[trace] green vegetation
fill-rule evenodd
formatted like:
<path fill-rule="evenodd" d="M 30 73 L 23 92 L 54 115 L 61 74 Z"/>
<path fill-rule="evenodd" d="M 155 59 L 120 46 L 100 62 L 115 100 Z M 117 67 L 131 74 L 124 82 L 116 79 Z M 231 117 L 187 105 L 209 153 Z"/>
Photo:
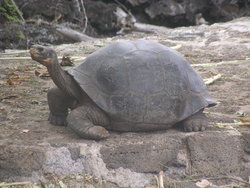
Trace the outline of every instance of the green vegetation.
<path fill-rule="evenodd" d="M 2 0 L 0 10 L 0 15 L 1 15 L 7 20 L 11 22 L 14 22 L 22 24 L 23 22 L 22 16 L 21 16 L 22 14 L 18 8 L 13 0 Z"/>
<path fill-rule="evenodd" d="M 16 34 L 19 39 L 23 40 L 27 39 L 26 38 L 23 32 L 21 31 L 17 31 Z"/>

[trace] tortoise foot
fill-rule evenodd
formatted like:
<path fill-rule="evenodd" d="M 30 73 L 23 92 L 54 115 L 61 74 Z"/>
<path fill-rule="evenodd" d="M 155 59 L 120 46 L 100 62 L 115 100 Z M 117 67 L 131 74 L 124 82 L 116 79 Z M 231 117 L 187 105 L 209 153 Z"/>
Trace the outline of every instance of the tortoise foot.
<path fill-rule="evenodd" d="M 183 128 L 185 132 L 195 132 L 202 131 L 206 130 L 206 129 L 208 126 L 208 120 L 206 116 L 201 112 L 199 112 L 197 113 L 183 121 Z"/>
<path fill-rule="evenodd" d="M 104 127 L 100 126 L 94 126 L 90 127 L 87 131 L 87 137 L 91 138 L 95 140 L 99 140 L 104 139 L 108 137 L 109 137 L 110 134 L 109 133 Z"/>
<path fill-rule="evenodd" d="M 67 125 L 66 116 L 57 116 L 50 113 L 49 118 L 48 119 L 51 124 L 59 126 L 66 126 Z"/>

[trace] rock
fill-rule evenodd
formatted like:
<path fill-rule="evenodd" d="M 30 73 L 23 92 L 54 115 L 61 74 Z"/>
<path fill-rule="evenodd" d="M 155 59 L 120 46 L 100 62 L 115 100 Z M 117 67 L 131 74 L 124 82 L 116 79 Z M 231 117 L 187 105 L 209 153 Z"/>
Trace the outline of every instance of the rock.
<path fill-rule="evenodd" d="M 48 22 L 53 22 L 54 24 L 71 23 L 67 26 L 80 31 L 86 30 L 86 35 L 96 36 L 96 32 L 100 35 L 113 34 L 117 31 L 115 11 L 117 6 L 111 3 L 105 3 L 101 1 L 93 1 L 89 0 L 85 1 L 84 2 L 83 6 L 79 0 L 73 1 L 51 0 L 53 1 L 47 0 L 42 1 L 32 0 L 21 0 L 17 2 L 17 3 L 23 13 L 25 19 L 33 19 L 37 20 L 38 18 L 44 20 Z M 85 23 L 87 20 L 87 28 L 85 28 Z"/>
<path fill-rule="evenodd" d="M 21 145 L 1 143 L 0 150 L 0 167 L 1 165 L 0 179 L 3 181 L 14 178 L 29 177 L 35 182 L 46 174 L 53 174 L 59 176 L 65 176 L 73 174 L 90 174 L 100 180 L 111 182 L 123 187 L 135 186 L 142 187 L 149 184 L 154 178 L 154 174 L 164 169 L 170 178 L 183 177 L 184 172 L 186 175 L 213 176 L 226 175 L 239 176 L 240 170 L 244 168 L 240 162 L 241 157 L 244 151 L 244 145 L 241 144 L 240 140 L 242 136 L 238 131 L 233 130 L 227 131 L 219 130 L 213 130 L 200 133 L 184 133 L 174 130 L 169 131 L 150 133 L 129 133 L 119 134 L 113 133 L 111 137 L 105 141 L 100 142 L 71 139 L 70 143 L 63 141 L 67 135 L 56 140 L 51 141 L 52 138 L 47 138 L 42 142 L 35 145 Z"/>
<path fill-rule="evenodd" d="M 15 48 L 26 48 L 27 41 L 25 28 L 24 27 L 23 25 L 18 23 L 14 23 L 10 24 L 11 23 L 6 23 L 4 24 L 0 24 L 0 49 Z"/>
<path fill-rule="evenodd" d="M 150 18 L 154 19 L 157 16 L 164 15 L 168 17 L 169 16 L 176 16 L 183 15 L 185 14 L 185 10 L 183 6 L 182 5 L 178 3 L 173 0 L 169 0 L 167 1 L 159 1 L 151 4 L 145 11 L 150 17 Z"/>
<path fill-rule="evenodd" d="M 242 164 L 244 167 L 241 172 L 241 177 L 245 178 L 245 179 L 249 178 L 249 175 L 248 175 L 250 171 L 250 134 L 248 126 L 247 128 L 240 129 L 240 131 L 242 135 L 241 140 L 244 145 L 244 151 L 242 155 L 243 157 Z"/>
<path fill-rule="evenodd" d="M 190 136 L 187 140 L 187 144 L 190 160 L 190 164 L 188 170 L 192 175 L 199 175 L 207 177 L 211 176 L 222 175 L 236 175 L 240 174 L 241 168 L 242 168 L 240 164 L 241 158 L 243 152 L 240 138 L 241 139 L 242 135 L 236 130 L 230 130 L 222 132 L 220 131 L 217 132 L 213 132 L 210 136 L 202 134 Z"/>
<path fill-rule="evenodd" d="M 170 27 L 174 27 L 196 25 L 212 23 L 231 20 L 238 17 L 250 15 L 250 2 L 239 0 L 232 1 L 224 0 L 217 1 L 213 0 L 191 0 L 187 1 L 173 0 L 161 0 L 157 1 L 145 0 L 137 0 L 121 1 L 121 3 L 104 1 L 97 1 L 87 0 L 82 4 L 80 0 L 69 1 L 55 0 L 50 1 L 48 0 L 41 1 L 33 0 L 20 0 L 16 2 L 27 24 L 20 27 L 19 31 L 23 33 L 25 40 L 21 41 L 20 38 L 16 39 L 16 35 L 12 33 L 12 26 L 4 25 L 0 25 L 0 33 L 8 37 L 1 37 L 5 43 L 0 42 L 0 49 L 11 48 L 26 48 L 33 44 L 38 43 L 44 45 L 71 43 L 76 41 L 65 38 L 56 31 L 55 27 L 57 25 L 78 31 L 94 37 L 110 36 L 124 33 L 119 31 L 123 31 L 121 27 L 127 27 L 119 24 L 119 19 L 115 13 L 118 7 L 122 8 L 127 13 L 131 11 L 136 18 L 137 22 L 140 22 Z M 0 10 L 0 19 L 3 17 Z M 12 41 L 19 41 L 18 44 Z"/>
<path fill-rule="evenodd" d="M 170 134 L 166 133 L 150 134 L 140 135 L 140 140 L 136 134 L 129 134 L 123 138 L 115 138 L 111 140 L 107 140 L 104 146 L 100 150 L 103 160 L 108 168 L 113 168 L 115 169 L 121 167 L 130 169 L 136 172 L 152 173 L 152 172 L 156 173 L 166 168 L 163 165 L 172 166 L 178 165 L 181 168 L 183 164 L 180 164 L 177 160 L 177 156 L 182 152 L 183 148 L 183 142 L 184 134 L 177 132 L 173 132 Z M 177 141 L 176 137 L 180 138 Z"/>
<path fill-rule="evenodd" d="M 138 20 L 147 23 L 171 27 L 194 25 L 196 20 L 196 14 L 202 13 L 204 19 L 211 23 L 219 22 L 224 21 L 228 21 L 241 16 L 249 16 L 249 2 L 238 0 L 233 1 L 223 0 L 216 1 L 214 0 L 191 0 L 187 1 L 173 0 L 162 0 L 158 1 L 144 0 L 129 0 L 129 4 L 131 7 L 132 12 Z"/>

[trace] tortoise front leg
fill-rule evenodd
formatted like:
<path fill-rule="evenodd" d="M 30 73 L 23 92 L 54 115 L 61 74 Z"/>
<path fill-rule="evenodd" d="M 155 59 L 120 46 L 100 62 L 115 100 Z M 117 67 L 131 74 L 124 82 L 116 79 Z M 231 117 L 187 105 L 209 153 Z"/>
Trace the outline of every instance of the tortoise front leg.
<path fill-rule="evenodd" d="M 67 124 L 66 118 L 68 114 L 68 110 L 69 108 L 73 108 L 76 104 L 76 100 L 73 99 L 73 98 L 66 95 L 58 88 L 56 87 L 49 89 L 47 95 L 48 103 L 50 111 L 49 120 L 51 124 L 62 126 L 66 126 Z"/>
<path fill-rule="evenodd" d="M 87 105 L 80 106 L 75 109 L 71 111 L 67 118 L 68 126 L 77 134 L 82 138 L 98 140 L 106 138 L 109 136 L 109 133 L 104 127 L 108 125 L 109 124 L 109 120 L 108 118 L 98 107 L 87 104 Z"/>

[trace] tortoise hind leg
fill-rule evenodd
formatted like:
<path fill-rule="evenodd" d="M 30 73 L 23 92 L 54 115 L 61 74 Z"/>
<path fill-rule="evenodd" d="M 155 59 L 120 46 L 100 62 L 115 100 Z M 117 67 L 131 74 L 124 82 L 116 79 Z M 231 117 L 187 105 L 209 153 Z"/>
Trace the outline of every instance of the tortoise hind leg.
<path fill-rule="evenodd" d="M 58 88 L 56 87 L 52 87 L 54 88 L 49 89 L 47 95 L 48 103 L 50 111 L 49 120 L 51 124 L 56 125 L 64 126 L 67 124 L 66 119 L 66 118 L 68 114 L 68 110 L 69 108 L 73 108 L 73 105 L 77 103 L 76 102 L 73 98 L 66 95 Z"/>
<path fill-rule="evenodd" d="M 185 132 L 190 132 L 194 131 L 195 132 L 200 131 L 204 131 L 208 126 L 208 119 L 204 113 L 203 114 L 203 109 L 199 111 L 193 115 L 182 121 L 181 123 L 183 127 Z"/>
<path fill-rule="evenodd" d="M 108 137 L 109 133 L 103 126 L 107 125 L 109 122 L 108 118 L 98 109 L 87 105 L 85 106 L 81 106 L 71 111 L 67 118 L 68 125 L 74 132 L 80 136 L 80 137 L 89 139 L 100 140 Z"/>

